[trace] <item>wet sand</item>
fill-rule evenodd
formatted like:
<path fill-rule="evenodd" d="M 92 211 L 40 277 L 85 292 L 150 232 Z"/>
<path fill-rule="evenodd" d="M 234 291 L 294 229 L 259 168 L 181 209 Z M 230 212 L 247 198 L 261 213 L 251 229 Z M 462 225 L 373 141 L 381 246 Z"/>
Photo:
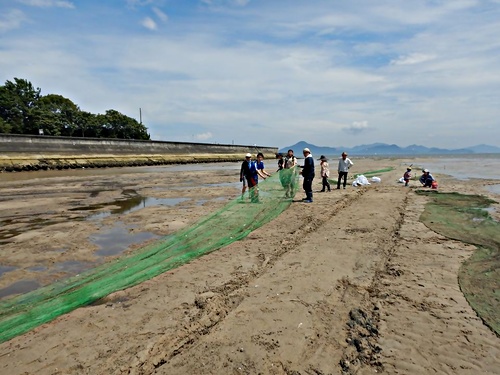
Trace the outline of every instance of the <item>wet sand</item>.
<path fill-rule="evenodd" d="M 81 308 L 0 345 L 0 374 L 371 374 L 377 372 L 392 374 L 500 374 L 500 339 L 485 326 L 465 300 L 457 281 L 458 268 L 474 251 L 476 247 L 445 238 L 429 230 L 418 220 L 427 199 L 414 193 L 417 182 L 409 189 L 396 182 L 404 171 L 405 159 L 354 159 L 353 174 L 393 167 L 393 171 L 381 174 L 382 183 L 315 194 L 314 204 L 293 203 L 281 216 L 237 242 L 137 286 L 113 294 L 88 307 Z M 31 287 L 47 284 L 113 258 L 120 249 L 128 252 L 195 222 L 239 195 L 238 164 L 229 163 L 207 170 L 180 170 L 174 167 L 111 169 L 95 171 L 60 171 L 54 175 L 22 173 L 15 176 L 0 175 L 0 273 L 0 289 L 12 294 L 12 283 L 31 282 Z M 494 191 L 488 190 L 491 180 L 460 180 L 437 174 L 441 190 L 485 194 L 499 200 Z M 107 256 L 106 250 L 118 241 L 116 252 Z M 313 183 L 316 191 L 320 189 L 320 178 Z M 273 171 L 274 161 L 267 161 L 268 169 Z M 111 240 L 95 241 L 109 234 Z M 491 213 L 498 218 L 498 210 Z"/>

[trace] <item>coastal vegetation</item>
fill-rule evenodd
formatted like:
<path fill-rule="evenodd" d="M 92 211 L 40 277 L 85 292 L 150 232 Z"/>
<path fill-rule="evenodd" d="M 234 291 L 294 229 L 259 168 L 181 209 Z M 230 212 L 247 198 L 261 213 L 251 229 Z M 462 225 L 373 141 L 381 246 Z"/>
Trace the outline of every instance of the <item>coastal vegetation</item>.
<path fill-rule="evenodd" d="M 150 136 L 145 126 L 134 119 L 112 109 L 106 110 L 105 114 L 95 114 L 82 110 L 69 99 L 57 94 L 41 95 L 41 88 L 36 88 L 27 79 L 14 78 L 14 82 L 6 80 L 5 85 L 0 86 L 0 133 L 9 134 L 60 136 L 128 139 L 149 140 Z"/>

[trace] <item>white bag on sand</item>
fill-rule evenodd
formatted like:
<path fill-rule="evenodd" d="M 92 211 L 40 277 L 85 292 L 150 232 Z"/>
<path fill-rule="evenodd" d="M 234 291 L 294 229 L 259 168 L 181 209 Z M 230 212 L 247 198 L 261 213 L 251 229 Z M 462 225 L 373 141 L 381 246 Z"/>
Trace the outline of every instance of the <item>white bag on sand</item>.
<path fill-rule="evenodd" d="M 400 183 L 404 183 L 405 182 L 403 177 L 402 177 L 397 181 Z"/>
<path fill-rule="evenodd" d="M 353 182 L 352 186 L 359 186 L 370 185 L 370 183 L 367 178 L 363 175 L 359 175 Z"/>
<path fill-rule="evenodd" d="M 371 181 L 374 182 L 379 183 L 381 182 L 381 178 L 377 177 L 375 177 L 375 176 L 371 178 Z"/>

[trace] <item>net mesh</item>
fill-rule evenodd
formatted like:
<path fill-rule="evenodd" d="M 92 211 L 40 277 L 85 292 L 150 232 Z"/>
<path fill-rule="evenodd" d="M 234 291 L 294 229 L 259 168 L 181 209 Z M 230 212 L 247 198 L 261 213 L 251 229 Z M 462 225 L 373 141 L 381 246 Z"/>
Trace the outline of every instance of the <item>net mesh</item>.
<path fill-rule="evenodd" d="M 459 281 L 460 287 L 469 303 L 481 318 L 496 334 L 500 336 L 500 223 L 493 220 L 486 209 L 495 202 L 486 197 L 478 195 L 468 195 L 456 193 L 439 193 L 435 191 L 417 191 L 418 194 L 427 195 L 430 199 L 430 204 L 426 205 L 425 209 L 420 219 L 430 228 L 436 232 L 450 238 L 478 246 L 478 250 L 468 260 L 463 263 L 459 273 Z"/>
<path fill-rule="evenodd" d="M 250 203 L 249 192 L 243 197 L 232 200 L 221 209 L 203 218 L 193 225 L 140 249 L 129 255 L 104 264 L 81 274 L 22 295 L 5 300 L 0 302 L 0 342 L 6 341 L 81 306 L 87 305 L 114 292 L 136 285 L 188 262 L 200 256 L 217 250 L 233 242 L 246 237 L 249 233 L 275 218 L 289 206 L 298 188 L 298 168 L 283 170 L 259 183 L 258 188 L 259 203 Z"/>

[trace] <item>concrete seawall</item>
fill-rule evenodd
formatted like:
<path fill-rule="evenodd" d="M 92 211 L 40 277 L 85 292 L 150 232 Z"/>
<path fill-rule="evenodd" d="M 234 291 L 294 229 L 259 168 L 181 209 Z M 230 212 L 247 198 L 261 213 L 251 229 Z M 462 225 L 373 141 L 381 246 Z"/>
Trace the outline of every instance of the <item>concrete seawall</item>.
<path fill-rule="evenodd" d="M 0 171 L 19 171 L 78 168 L 92 168 L 170 164 L 212 162 L 235 161 L 243 160 L 246 153 L 250 152 L 254 155 L 258 152 L 263 152 L 267 159 L 274 158 L 278 147 L 239 145 L 173 142 L 112 139 L 83 138 L 0 134 Z"/>

